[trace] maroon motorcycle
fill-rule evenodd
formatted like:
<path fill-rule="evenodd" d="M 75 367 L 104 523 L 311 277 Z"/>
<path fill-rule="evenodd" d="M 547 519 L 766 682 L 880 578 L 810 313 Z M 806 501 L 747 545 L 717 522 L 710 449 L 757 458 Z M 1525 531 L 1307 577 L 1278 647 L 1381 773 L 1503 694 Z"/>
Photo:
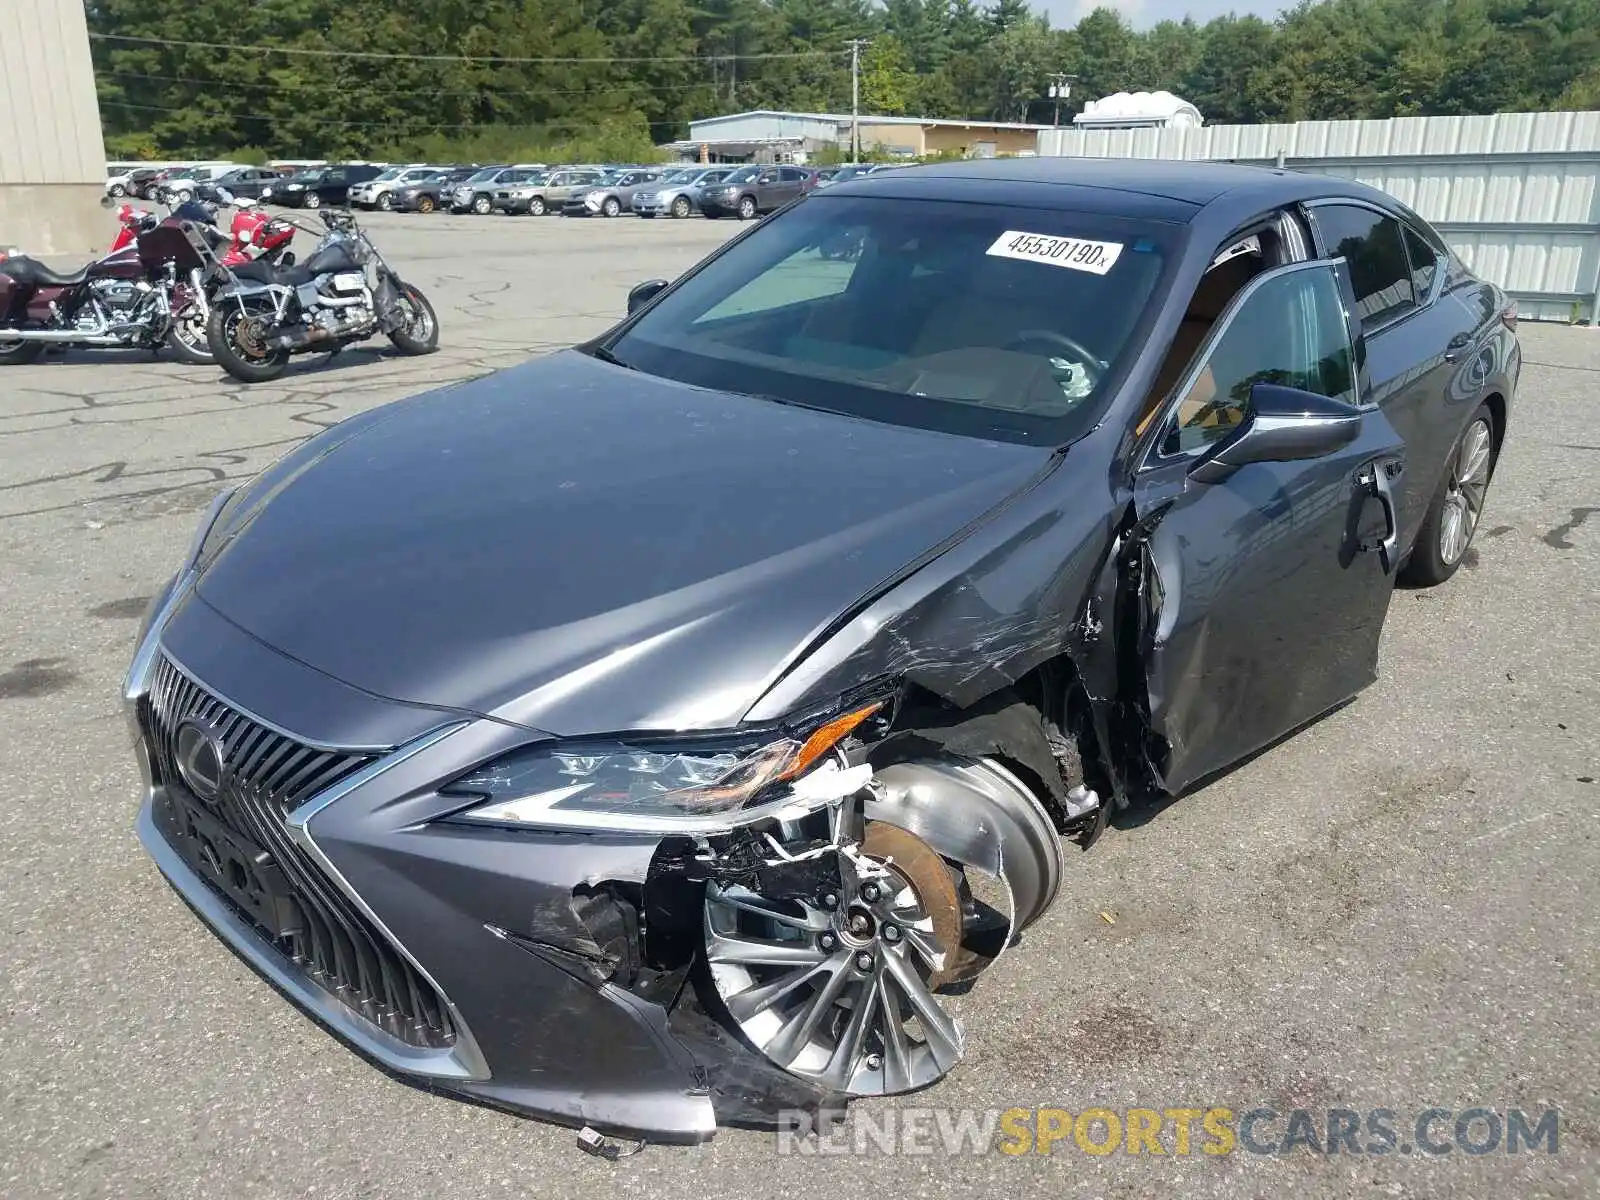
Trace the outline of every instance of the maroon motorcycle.
<path fill-rule="evenodd" d="M 178 208 L 165 220 L 146 220 L 131 241 L 74 272 L 58 272 L 29 256 L 0 257 L 0 364 L 24 364 L 35 360 L 49 347 L 159 349 L 166 344 L 185 362 L 207 364 L 214 361 L 205 333 L 209 309 L 206 283 L 230 240 L 213 227 L 210 210 L 191 202 Z"/>

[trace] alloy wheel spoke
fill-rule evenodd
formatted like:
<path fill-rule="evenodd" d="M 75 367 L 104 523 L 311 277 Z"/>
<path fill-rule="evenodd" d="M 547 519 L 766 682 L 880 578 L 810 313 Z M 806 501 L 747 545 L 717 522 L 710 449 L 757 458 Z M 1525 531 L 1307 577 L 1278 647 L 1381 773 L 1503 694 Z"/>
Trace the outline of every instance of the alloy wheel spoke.
<path fill-rule="evenodd" d="M 827 962 L 797 968 L 763 984 L 757 984 L 726 998 L 725 1002 L 731 1015 L 737 1020 L 743 1022 L 751 1019 L 761 1012 L 779 1003 L 797 989 L 816 979 L 831 968 Z"/>
<path fill-rule="evenodd" d="M 889 1093 L 903 1090 L 911 1086 L 910 1047 L 905 1033 L 898 1000 L 891 992 L 888 979 L 881 975 L 877 982 L 880 1003 L 884 1013 L 884 1090 Z"/>
<path fill-rule="evenodd" d="M 780 941 L 740 937 L 731 937 L 711 930 L 708 935 L 707 957 L 710 961 L 765 966 L 810 966 L 822 962 L 826 957 L 823 952 L 806 942 Z"/>
<path fill-rule="evenodd" d="M 928 1046 L 941 1070 L 950 1070 L 962 1056 L 962 1038 L 959 1030 L 917 973 L 901 955 L 891 952 L 885 955 L 890 975 L 921 1025 Z"/>
<path fill-rule="evenodd" d="M 828 920 L 825 914 L 808 909 L 803 915 L 797 915 L 785 908 L 747 891 L 730 889 L 720 892 L 717 898 L 718 902 L 731 908 L 737 909 L 794 929 L 808 931 L 821 931 L 828 928 Z"/>
<path fill-rule="evenodd" d="M 823 1082 L 840 1091 L 847 1090 L 855 1067 L 865 1055 L 867 1037 L 873 1018 L 879 1007 L 878 979 L 868 978 L 859 981 L 853 988 L 851 1015 L 835 1046 L 827 1066 L 820 1076 Z"/>
<path fill-rule="evenodd" d="M 809 1043 L 823 1019 L 829 1015 L 842 994 L 849 980 L 848 972 L 835 970 L 820 989 L 805 1003 L 787 1019 L 774 1036 L 761 1049 L 778 1065 L 787 1067 Z"/>
<path fill-rule="evenodd" d="M 1478 481 L 1482 475 L 1486 475 L 1490 452 L 1490 438 L 1487 430 L 1481 422 L 1475 422 L 1464 438 L 1456 474 L 1460 485 L 1464 486 Z"/>

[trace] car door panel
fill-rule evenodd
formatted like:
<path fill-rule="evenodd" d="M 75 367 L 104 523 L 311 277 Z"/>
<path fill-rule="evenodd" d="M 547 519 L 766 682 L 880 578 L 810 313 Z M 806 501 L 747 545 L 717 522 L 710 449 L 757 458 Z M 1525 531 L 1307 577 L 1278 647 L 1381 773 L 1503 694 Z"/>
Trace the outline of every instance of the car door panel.
<path fill-rule="evenodd" d="M 1162 785 L 1175 794 L 1344 702 L 1375 679 L 1378 644 L 1393 587 L 1397 555 L 1391 536 L 1393 507 L 1382 497 L 1404 477 L 1405 445 L 1380 407 L 1361 407 L 1359 434 L 1340 449 L 1310 460 L 1249 463 L 1219 482 L 1200 482 L 1194 467 L 1241 433 L 1248 416 L 1199 447 L 1156 447 L 1136 477 L 1134 495 L 1142 551 L 1130 568 L 1140 617 L 1153 764 Z M 1332 262 L 1300 263 L 1264 275 L 1238 296 L 1219 320 L 1197 364 L 1178 386 L 1170 420 L 1179 420 L 1195 387 L 1229 350 L 1242 363 L 1270 341 L 1261 332 L 1282 317 L 1283 300 L 1267 285 L 1318 286 L 1331 314 L 1347 296 Z M 1276 383 L 1281 361 L 1262 349 L 1262 368 L 1240 377 Z M 1346 328 L 1352 363 L 1359 361 L 1359 331 Z M 1335 384 L 1315 389 L 1342 401 Z M 1345 327 L 1345 309 L 1327 318 Z M 1309 355 L 1308 366 L 1321 368 L 1320 356 Z"/>

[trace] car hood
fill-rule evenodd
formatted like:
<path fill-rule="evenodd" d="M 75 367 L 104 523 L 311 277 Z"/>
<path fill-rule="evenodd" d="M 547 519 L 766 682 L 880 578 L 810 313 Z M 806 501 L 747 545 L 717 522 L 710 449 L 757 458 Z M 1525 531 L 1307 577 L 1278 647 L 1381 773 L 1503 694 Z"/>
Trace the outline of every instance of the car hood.
<path fill-rule="evenodd" d="M 947 544 L 1049 467 L 1052 451 L 879 424 L 745 396 L 703 390 L 623 369 L 570 350 L 466 384 L 398 402 L 330 429 L 263 474 L 225 510 L 202 555 L 198 598 L 256 639 L 347 684 L 389 699 L 468 710 L 558 734 L 649 729 L 711 729 L 732 725 L 818 635 L 909 566 Z"/>

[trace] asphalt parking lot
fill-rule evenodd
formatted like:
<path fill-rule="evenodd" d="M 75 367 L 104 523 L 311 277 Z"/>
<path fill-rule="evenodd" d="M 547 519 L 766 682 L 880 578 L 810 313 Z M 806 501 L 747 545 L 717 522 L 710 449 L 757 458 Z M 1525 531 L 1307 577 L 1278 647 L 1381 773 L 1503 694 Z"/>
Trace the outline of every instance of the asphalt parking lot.
<path fill-rule="evenodd" d="M 402 395 L 514 364 L 604 328 L 621 313 L 632 282 L 675 274 L 740 227 L 736 223 L 381 216 L 365 222 L 387 257 L 434 300 L 442 325 L 442 351 L 422 360 L 353 349 L 330 361 L 299 358 L 280 382 L 258 387 L 144 355 L 74 355 L 0 373 L 0 767 L 13 782 L 0 842 L 0 1194 L 9 1197 L 420 1197 L 753 1196 L 1212 1196 L 1581 1197 L 1600 1189 L 1600 921 L 1600 619 L 1600 330 L 1523 325 L 1526 365 L 1512 431 L 1468 567 L 1443 588 L 1394 596 L 1378 682 L 1349 707 L 1177 804 L 1127 814 L 1089 854 L 1072 853 L 1063 899 L 963 1004 L 969 1058 L 935 1091 L 852 1110 L 875 1119 L 894 1108 L 1151 1107 L 1396 1110 L 1401 1127 L 1422 1108 L 1561 1109 L 1558 1153 L 1473 1154 L 1089 1155 L 1066 1140 L 1046 1155 L 782 1156 L 772 1134 L 729 1130 L 703 1148 L 656 1147 L 612 1165 L 579 1154 L 571 1132 L 431 1095 L 377 1072 L 299 1015 L 197 923 L 144 857 L 131 830 L 138 784 L 117 693 L 139 614 L 189 540 L 194 521 L 223 481 L 250 475 L 319 427 Z"/>

